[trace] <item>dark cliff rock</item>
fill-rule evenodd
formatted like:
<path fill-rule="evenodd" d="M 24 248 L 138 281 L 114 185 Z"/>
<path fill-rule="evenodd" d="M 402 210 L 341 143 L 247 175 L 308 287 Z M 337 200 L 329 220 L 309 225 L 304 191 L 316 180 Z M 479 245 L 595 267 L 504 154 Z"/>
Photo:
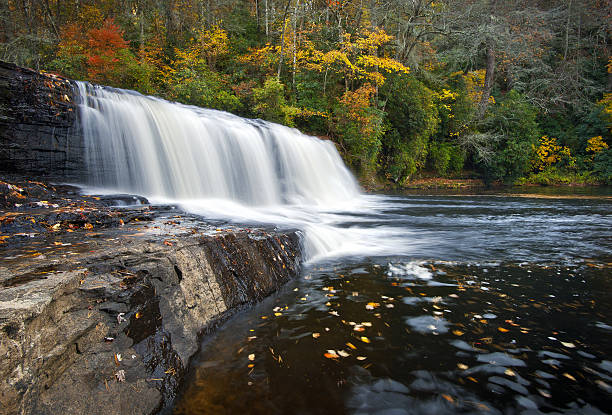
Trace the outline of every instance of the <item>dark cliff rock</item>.
<path fill-rule="evenodd" d="M 77 109 L 74 103 L 73 88 L 71 81 L 57 76 L 19 67 L 8 63 L 0 62 L 0 171 L 11 173 L 18 173 L 41 177 L 60 178 L 67 180 L 77 180 L 81 178 L 84 170 L 83 161 L 83 139 L 77 123 Z"/>
<path fill-rule="evenodd" d="M 0 210 L 0 399 L 0 414 L 152 414 L 171 404 L 192 356 L 198 351 L 201 336 L 235 311 L 270 294 L 298 272 L 300 260 L 298 235 L 294 232 L 280 232 L 263 228 L 217 227 L 171 207 L 135 206 L 118 210 L 107 206 L 107 199 L 77 195 L 74 188 L 29 181 L 9 183 L 3 180 L 0 187 L 19 201 L 12 211 Z"/>

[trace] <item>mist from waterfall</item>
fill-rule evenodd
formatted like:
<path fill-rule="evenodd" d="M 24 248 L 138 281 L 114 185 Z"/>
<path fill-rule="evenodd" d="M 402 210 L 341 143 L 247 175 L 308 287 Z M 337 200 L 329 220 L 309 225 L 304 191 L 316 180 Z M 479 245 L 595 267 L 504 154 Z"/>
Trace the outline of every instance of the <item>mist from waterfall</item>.
<path fill-rule="evenodd" d="M 260 120 L 245 119 L 225 112 L 178 104 L 133 92 L 78 82 L 79 118 L 84 134 L 89 185 L 108 192 L 120 192 L 144 195 L 153 202 L 176 203 L 191 212 L 215 219 L 227 219 L 242 223 L 265 223 L 300 229 L 303 233 L 304 255 L 310 260 L 342 255 L 390 253 L 405 241 L 405 232 L 388 229 L 368 229 L 359 225 L 361 213 L 379 209 L 377 198 L 363 195 L 354 177 L 343 163 L 333 143 L 302 134 L 298 130 Z"/>

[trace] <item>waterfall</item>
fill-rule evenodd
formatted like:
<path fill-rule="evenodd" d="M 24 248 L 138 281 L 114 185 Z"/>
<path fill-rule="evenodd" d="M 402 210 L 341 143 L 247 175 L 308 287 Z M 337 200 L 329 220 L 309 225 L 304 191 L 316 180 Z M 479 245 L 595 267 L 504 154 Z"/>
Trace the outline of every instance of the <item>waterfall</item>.
<path fill-rule="evenodd" d="M 343 163 L 333 143 L 305 135 L 295 129 L 259 120 L 249 120 L 224 112 L 179 104 L 129 91 L 97 86 L 78 81 L 79 115 L 84 134 L 88 172 L 91 185 L 154 197 L 183 201 L 209 199 L 233 202 L 246 206 L 331 205 L 359 197 L 360 191 L 354 178 Z"/>
<path fill-rule="evenodd" d="M 139 194 L 154 202 L 177 204 L 187 211 L 213 219 L 221 219 L 241 223 L 262 223 L 301 230 L 304 260 L 311 262 L 337 257 L 352 257 L 393 253 L 413 243 L 412 235 L 405 230 L 398 230 L 389 225 L 371 224 L 388 206 L 377 196 L 363 195 L 355 179 L 343 163 L 333 143 L 302 134 L 298 130 L 265 121 L 245 119 L 225 112 L 178 104 L 128 91 L 78 82 L 76 93 L 79 106 L 79 120 L 84 136 L 89 185 L 105 192 Z"/>

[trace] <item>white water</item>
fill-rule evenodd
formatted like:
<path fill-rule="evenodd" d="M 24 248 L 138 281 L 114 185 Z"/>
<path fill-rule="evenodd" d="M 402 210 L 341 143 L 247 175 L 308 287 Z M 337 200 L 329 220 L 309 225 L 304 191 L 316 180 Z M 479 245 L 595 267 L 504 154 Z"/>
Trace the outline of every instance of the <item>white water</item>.
<path fill-rule="evenodd" d="M 371 255 L 392 253 L 407 242 L 406 231 L 389 227 L 367 228 L 359 225 L 361 213 L 375 213 L 380 204 L 377 198 L 362 195 L 357 182 L 343 163 L 333 143 L 305 135 L 294 129 L 258 120 L 248 120 L 224 112 L 177 104 L 132 92 L 79 83 L 80 119 L 84 133 L 90 185 L 112 192 L 141 194 L 154 202 L 177 203 L 187 210 L 211 218 L 222 218 L 244 223 L 269 223 L 284 227 L 298 228 L 303 232 L 304 255 L 307 261 L 346 255 Z M 349 220 L 354 225 L 342 225 Z"/>

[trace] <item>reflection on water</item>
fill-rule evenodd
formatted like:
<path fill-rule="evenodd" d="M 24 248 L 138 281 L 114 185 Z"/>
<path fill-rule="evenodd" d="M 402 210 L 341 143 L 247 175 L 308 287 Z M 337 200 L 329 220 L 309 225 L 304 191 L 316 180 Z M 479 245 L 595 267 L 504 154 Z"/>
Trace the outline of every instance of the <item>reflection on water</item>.
<path fill-rule="evenodd" d="M 426 241 L 408 253 L 398 250 L 394 256 L 370 258 L 343 258 L 308 266 L 302 276 L 256 307 L 233 318 L 215 336 L 207 340 L 193 365 L 190 381 L 173 411 L 177 414 L 232 413 L 268 414 L 275 413 L 443 414 L 448 413 L 555 413 L 600 414 L 612 409 L 612 322 L 610 201 L 600 200 L 555 200 L 539 199 L 400 196 L 386 199 L 387 210 L 367 217 L 370 224 L 404 229 Z"/>

